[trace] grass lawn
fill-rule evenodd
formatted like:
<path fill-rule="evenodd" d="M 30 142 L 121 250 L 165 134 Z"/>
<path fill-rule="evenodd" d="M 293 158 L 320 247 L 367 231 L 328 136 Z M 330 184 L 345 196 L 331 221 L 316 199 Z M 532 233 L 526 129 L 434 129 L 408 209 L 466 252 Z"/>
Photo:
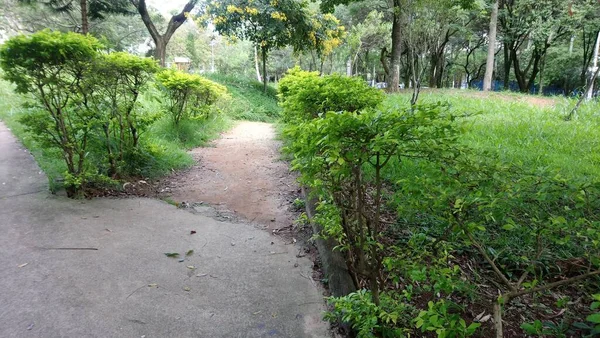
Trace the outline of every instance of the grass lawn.
<path fill-rule="evenodd" d="M 462 142 L 475 149 L 497 154 L 502 161 L 508 164 L 514 164 L 532 169 L 542 169 L 559 172 L 566 177 L 584 176 L 600 178 L 600 103 L 593 102 L 583 105 L 576 119 L 567 122 L 563 118 L 575 104 L 575 100 L 563 98 L 544 98 L 514 93 L 506 94 L 451 90 L 440 90 L 421 93 L 419 104 L 441 103 L 448 105 L 449 109 L 457 115 L 473 115 L 464 119 Z M 387 96 L 386 106 L 398 105 L 409 106 L 410 93 Z"/>

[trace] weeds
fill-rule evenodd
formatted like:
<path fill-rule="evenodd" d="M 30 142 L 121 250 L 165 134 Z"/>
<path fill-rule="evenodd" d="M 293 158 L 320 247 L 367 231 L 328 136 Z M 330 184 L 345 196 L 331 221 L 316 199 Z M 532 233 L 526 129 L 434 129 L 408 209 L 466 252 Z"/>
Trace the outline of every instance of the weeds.
<path fill-rule="evenodd" d="M 257 81 L 251 79 L 219 74 L 212 74 L 207 77 L 226 86 L 231 95 L 231 99 L 223 101 L 217 106 L 228 113 L 227 115 L 236 120 L 243 120 L 267 122 L 275 122 L 279 117 L 281 110 L 277 104 L 276 91 L 273 87 L 267 87 L 267 93 L 263 93 L 263 84 Z"/>

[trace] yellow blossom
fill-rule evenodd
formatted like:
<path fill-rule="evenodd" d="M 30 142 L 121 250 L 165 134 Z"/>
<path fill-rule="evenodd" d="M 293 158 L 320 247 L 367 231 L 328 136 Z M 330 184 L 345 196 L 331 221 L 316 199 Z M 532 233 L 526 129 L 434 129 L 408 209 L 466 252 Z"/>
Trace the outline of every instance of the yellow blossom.
<path fill-rule="evenodd" d="M 226 22 L 226 18 L 222 16 L 216 16 L 218 17 L 214 18 L 213 23 L 216 25 L 218 25 Z"/>
<path fill-rule="evenodd" d="M 276 11 L 271 14 L 271 17 L 274 19 L 282 21 L 286 21 L 287 19 L 286 15 L 283 13 Z"/>
<path fill-rule="evenodd" d="M 232 5 L 228 5 L 227 8 L 227 12 L 232 14 L 235 13 L 242 14 L 245 12 L 242 9 Z"/>
<path fill-rule="evenodd" d="M 249 7 L 245 7 L 246 14 L 247 13 L 251 15 L 257 15 L 258 13 L 258 9 Z"/>

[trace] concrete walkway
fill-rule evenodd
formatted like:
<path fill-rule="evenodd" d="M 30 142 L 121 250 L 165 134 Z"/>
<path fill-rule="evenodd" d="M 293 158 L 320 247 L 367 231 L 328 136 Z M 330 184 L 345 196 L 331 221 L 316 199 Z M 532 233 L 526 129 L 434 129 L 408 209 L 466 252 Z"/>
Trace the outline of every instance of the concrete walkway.
<path fill-rule="evenodd" d="M 197 215 L 160 201 L 148 199 L 101 199 L 77 201 L 50 195 L 46 190 L 47 180 L 29 155 L 0 121 L 0 337 L 310 337 L 330 337 L 327 325 L 320 320 L 324 310 L 322 291 L 311 279 L 311 262 L 305 258 L 297 258 L 298 247 L 287 245 L 268 232 L 243 223 L 222 222 L 210 217 L 212 210 L 204 207 Z M 178 252 L 185 261 L 164 256 L 168 252 Z M 195 250 L 189 257 L 184 256 L 188 250 Z"/>

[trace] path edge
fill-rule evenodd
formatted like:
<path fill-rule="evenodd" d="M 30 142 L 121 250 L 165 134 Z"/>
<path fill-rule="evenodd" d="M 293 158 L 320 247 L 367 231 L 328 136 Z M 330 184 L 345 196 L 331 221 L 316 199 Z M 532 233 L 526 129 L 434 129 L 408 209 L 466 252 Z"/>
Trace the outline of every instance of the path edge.
<path fill-rule="evenodd" d="M 326 239 L 319 237 L 315 240 L 324 273 L 328 281 L 329 290 L 334 297 L 342 297 L 356 291 L 356 287 L 350 274 L 344 258 L 339 250 L 333 250 L 337 245 L 334 239 L 330 238 Z M 314 221 L 314 217 L 316 213 L 316 208 L 317 200 L 313 197 L 311 198 L 310 190 L 303 186 L 301 189 L 302 195 L 305 201 L 306 208 L 306 212 L 312 228 L 313 234 L 318 235 L 322 229 L 321 225 Z"/>

